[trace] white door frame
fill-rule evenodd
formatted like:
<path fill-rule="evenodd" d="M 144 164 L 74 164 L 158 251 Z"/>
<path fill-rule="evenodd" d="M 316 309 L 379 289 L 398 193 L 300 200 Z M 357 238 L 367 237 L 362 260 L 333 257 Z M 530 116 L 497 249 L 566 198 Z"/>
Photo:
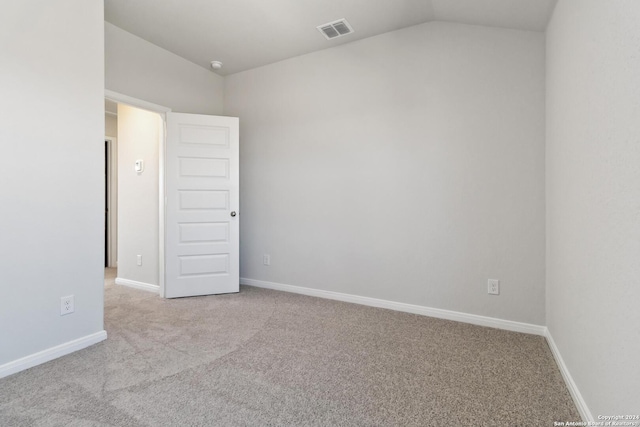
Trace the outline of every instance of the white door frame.
<path fill-rule="evenodd" d="M 107 207 L 108 212 L 107 223 L 108 221 L 107 263 L 108 267 L 117 267 L 117 178 L 117 138 L 110 136 L 105 136 L 105 140 L 108 148 L 108 175 L 109 179 L 107 183 L 108 191 Z"/>
<path fill-rule="evenodd" d="M 166 113 L 171 112 L 170 108 L 132 97 L 120 93 L 105 89 L 105 98 L 115 102 L 129 105 L 138 108 L 158 113 L 161 117 L 164 128 L 163 137 L 160 142 L 159 153 L 159 232 L 158 236 L 159 251 L 158 255 L 159 269 L 158 275 L 159 279 L 159 293 L 162 298 L 165 294 L 165 204 L 166 200 L 165 193 L 165 162 L 166 140 Z"/>

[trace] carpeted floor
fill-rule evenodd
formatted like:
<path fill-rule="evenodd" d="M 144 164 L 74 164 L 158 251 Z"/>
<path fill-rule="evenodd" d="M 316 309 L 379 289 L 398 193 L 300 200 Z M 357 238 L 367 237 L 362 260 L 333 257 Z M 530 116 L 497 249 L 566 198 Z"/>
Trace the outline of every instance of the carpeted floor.
<path fill-rule="evenodd" d="M 552 426 L 554 421 L 576 421 L 580 419 L 544 339 L 539 337 L 322 299 L 243 286 L 239 294 L 166 300 L 147 292 L 114 285 L 115 272 L 108 269 L 105 293 L 105 326 L 109 336 L 108 340 L 89 348 L 0 380 L 0 426 L 13 426 L 341 426 Z"/>

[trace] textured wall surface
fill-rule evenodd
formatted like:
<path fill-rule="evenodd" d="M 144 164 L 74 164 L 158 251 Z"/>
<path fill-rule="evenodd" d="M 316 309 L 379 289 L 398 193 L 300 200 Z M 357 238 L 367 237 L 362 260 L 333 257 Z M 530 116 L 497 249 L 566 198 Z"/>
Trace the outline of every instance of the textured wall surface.
<path fill-rule="evenodd" d="M 3 101 L 0 105 L 0 141 L 3 151 L 0 161 L 1 204 L 0 229 L 0 365 L 102 331 L 103 325 L 104 127 L 104 38 L 102 2 L 79 0 L 26 0 L 3 4 L 0 19 L 0 91 Z M 75 313 L 60 317 L 60 297 L 75 295 Z"/>
<path fill-rule="evenodd" d="M 121 104 L 118 107 L 118 267 L 118 278 L 159 286 L 159 153 L 161 141 L 163 137 L 163 122 L 159 114 Z M 144 169 L 142 173 L 135 172 L 135 161 L 141 159 L 144 163 Z M 142 266 L 137 265 L 137 255 L 142 255 Z"/>
<path fill-rule="evenodd" d="M 547 157 L 546 178 L 547 200 L 547 312 L 548 326 L 571 374 L 596 420 L 598 415 L 640 414 L 638 387 L 640 383 L 640 193 L 640 25 L 640 2 L 627 0 L 604 1 L 594 0 L 560 0 L 549 25 L 547 37 Z"/>
<path fill-rule="evenodd" d="M 105 88 L 126 95 L 170 108 L 176 112 L 218 115 L 222 113 L 223 91 L 223 78 L 210 71 L 146 41 L 105 21 Z"/>
<path fill-rule="evenodd" d="M 248 278 L 321 289 L 544 325 L 544 34 L 456 24 L 430 23 L 374 37 L 225 77 L 225 114 L 241 117 L 241 276 Z M 487 278 L 501 279 L 501 296 L 487 295 Z M 264 267 L 262 254 L 271 254 L 271 267 Z"/>

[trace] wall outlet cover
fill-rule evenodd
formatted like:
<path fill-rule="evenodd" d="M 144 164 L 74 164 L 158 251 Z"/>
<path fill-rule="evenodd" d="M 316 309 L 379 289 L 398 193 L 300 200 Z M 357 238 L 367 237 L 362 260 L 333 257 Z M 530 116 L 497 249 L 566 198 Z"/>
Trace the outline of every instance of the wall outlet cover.
<path fill-rule="evenodd" d="M 488 282 L 488 294 L 495 295 L 499 295 L 500 291 L 500 284 L 499 280 L 493 279 L 489 279 Z"/>
<path fill-rule="evenodd" d="M 70 314 L 74 312 L 74 297 L 75 296 L 71 295 L 69 296 L 61 297 L 61 316 L 64 315 Z"/>

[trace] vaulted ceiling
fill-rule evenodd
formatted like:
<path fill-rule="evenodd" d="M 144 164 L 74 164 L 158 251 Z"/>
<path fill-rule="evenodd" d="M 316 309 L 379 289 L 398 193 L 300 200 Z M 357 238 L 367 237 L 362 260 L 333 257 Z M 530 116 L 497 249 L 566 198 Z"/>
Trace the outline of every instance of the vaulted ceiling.
<path fill-rule="evenodd" d="M 221 75 L 231 74 L 296 56 L 402 28 L 431 21 L 445 21 L 532 31 L 544 31 L 557 0 L 160 0 L 105 0 L 105 20 L 152 43 L 168 50 L 207 69 L 212 60 L 223 61 L 224 67 L 216 72 Z M 317 31 L 316 26 L 345 17 L 354 29 L 354 33 L 328 41 Z"/>

